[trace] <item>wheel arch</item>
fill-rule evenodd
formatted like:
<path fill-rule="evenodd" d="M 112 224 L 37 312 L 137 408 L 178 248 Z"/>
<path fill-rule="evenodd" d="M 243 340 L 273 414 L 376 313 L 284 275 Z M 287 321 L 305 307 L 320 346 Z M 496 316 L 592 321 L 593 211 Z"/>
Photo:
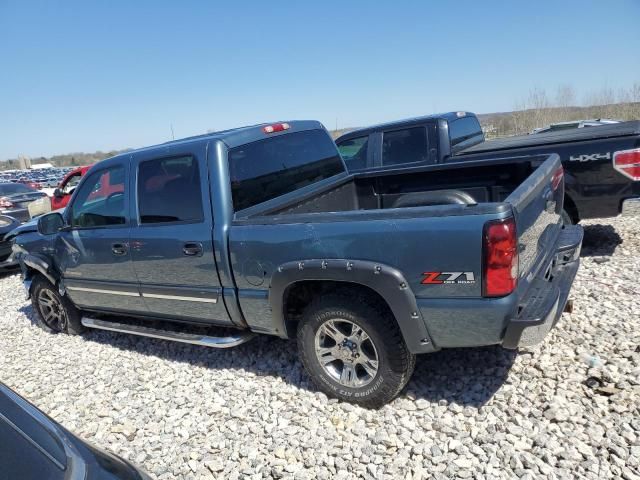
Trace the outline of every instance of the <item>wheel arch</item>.
<path fill-rule="evenodd" d="M 572 220 L 575 225 L 580 221 L 580 217 L 578 209 L 574 201 L 569 194 L 565 192 L 565 194 L 563 202 L 563 206 L 564 210 L 568 213 Z"/>
<path fill-rule="evenodd" d="M 38 254 L 25 254 L 20 260 L 23 272 L 25 285 L 28 294 L 28 298 L 30 298 L 32 290 L 32 283 L 37 276 L 41 276 L 50 282 L 53 286 L 58 286 L 59 280 L 47 258 Z"/>
<path fill-rule="evenodd" d="M 417 304 L 415 297 L 402 273 L 393 267 L 379 263 L 360 260 L 336 259 L 314 259 L 286 263 L 277 268 L 272 278 L 269 295 L 275 331 L 282 337 L 289 338 L 294 337 L 300 313 L 309 304 L 314 295 L 342 289 L 356 290 L 370 295 L 389 309 L 399 326 L 406 344 L 412 353 L 422 353 L 435 350 L 430 336 Z"/>

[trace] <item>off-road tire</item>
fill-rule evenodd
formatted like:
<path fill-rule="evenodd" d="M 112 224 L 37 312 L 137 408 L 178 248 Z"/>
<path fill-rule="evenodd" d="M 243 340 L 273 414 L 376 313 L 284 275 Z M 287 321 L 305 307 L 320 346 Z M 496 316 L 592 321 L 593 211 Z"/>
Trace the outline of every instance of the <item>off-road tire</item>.
<path fill-rule="evenodd" d="M 81 323 L 81 315 L 79 311 L 66 296 L 61 296 L 56 287 L 42 276 L 37 276 L 33 281 L 31 292 L 31 299 L 33 308 L 36 313 L 37 323 L 41 328 L 50 333 L 65 333 L 73 335 L 81 334 L 86 329 Z M 54 325 L 50 322 L 45 321 L 45 313 L 39 302 L 39 298 L 44 294 L 57 302 L 59 306 L 67 317 L 62 325 Z"/>
<path fill-rule="evenodd" d="M 305 310 L 297 331 L 297 341 L 300 358 L 308 374 L 320 390 L 332 397 L 369 408 L 379 408 L 394 399 L 409 381 L 415 367 L 416 356 L 408 350 L 395 319 L 389 310 L 376 299 L 365 295 L 348 296 L 344 294 L 327 294 L 313 301 Z M 316 345 L 316 334 L 323 324 L 331 320 L 346 320 L 362 328 L 366 333 L 375 347 L 378 359 L 378 371 L 370 382 L 362 387 L 347 387 L 339 383 L 330 375 L 321 364 L 315 349 Z"/>

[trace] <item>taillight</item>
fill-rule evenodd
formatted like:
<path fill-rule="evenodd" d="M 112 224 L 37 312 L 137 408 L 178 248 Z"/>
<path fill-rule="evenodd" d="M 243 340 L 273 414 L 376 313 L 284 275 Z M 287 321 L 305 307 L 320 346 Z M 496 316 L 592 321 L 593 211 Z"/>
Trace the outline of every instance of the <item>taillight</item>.
<path fill-rule="evenodd" d="M 613 156 L 613 165 L 615 170 L 635 181 L 640 181 L 640 148 L 615 152 Z"/>
<path fill-rule="evenodd" d="M 564 170 L 562 166 L 560 166 L 554 173 L 551 180 L 552 186 L 553 191 L 556 191 L 562 182 L 564 177 Z"/>
<path fill-rule="evenodd" d="M 10 208 L 14 207 L 14 204 L 6 198 L 0 198 L 0 208 Z"/>
<path fill-rule="evenodd" d="M 518 272 L 518 259 L 516 226 L 514 218 L 511 217 L 505 220 L 487 222 L 484 227 L 483 250 L 484 257 L 483 272 L 483 295 L 489 297 L 496 297 L 508 295 L 514 290 L 517 284 Z"/>
<path fill-rule="evenodd" d="M 271 133 L 279 132 L 290 129 L 290 125 L 287 123 L 280 123 L 278 124 L 269 125 L 264 127 L 263 128 L 263 132 L 268 134 Z"/>

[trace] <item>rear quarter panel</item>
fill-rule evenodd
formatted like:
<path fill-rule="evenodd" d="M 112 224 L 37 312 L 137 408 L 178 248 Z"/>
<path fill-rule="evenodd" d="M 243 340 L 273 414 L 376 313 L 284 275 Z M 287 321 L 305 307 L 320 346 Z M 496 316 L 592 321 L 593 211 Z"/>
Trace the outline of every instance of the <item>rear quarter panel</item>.
<path fill-rule="evenodd" d="M 270 317 L 264 317 L 271 279 L 278 266 L 288 262 L 313 259 L 370 260 L 401 270 L 416 298 L 462 298 L 481 297 L 482 233 L 484 223 L 489 220 L 509 215 L 511 211 L 505 205 L 492 204 L 493 212 L 473 214 L 475 207 L 448 206 L 444 208 L 459 212 L 464 209 L 465 214 L 429 217 L 431 207 L 395 209 L 371 212 L 342 214 L 338 213 L 305 215 L 306 223 L 260 223 L 260 219 L 253 219 L 251 223 L 235 223 L 230 230 L 231 261 L 243 311 L 249 325 L 268 322 Z M 468 283 L 422 284 L 427 272 L 471 272 L 476 281 Z M 479 205 L 476 211 L 483 211 Z"/>

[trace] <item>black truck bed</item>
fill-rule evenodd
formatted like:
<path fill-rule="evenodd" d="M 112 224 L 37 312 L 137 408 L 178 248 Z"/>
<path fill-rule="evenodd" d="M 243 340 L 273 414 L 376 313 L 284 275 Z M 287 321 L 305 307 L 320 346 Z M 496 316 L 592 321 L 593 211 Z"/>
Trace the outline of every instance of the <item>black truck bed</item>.
<path fill-rule="evenodd" d="M 486 141 L 458 152 L 455 156 L 491 151 L 501 150 L 524 147 L 550 145 L 562 143 L 627 136 L 640 135 L 640 121 L 636 120 L 615 124 L 592 127 L 570 129 L 536 134 L 507 137 Z"/>

